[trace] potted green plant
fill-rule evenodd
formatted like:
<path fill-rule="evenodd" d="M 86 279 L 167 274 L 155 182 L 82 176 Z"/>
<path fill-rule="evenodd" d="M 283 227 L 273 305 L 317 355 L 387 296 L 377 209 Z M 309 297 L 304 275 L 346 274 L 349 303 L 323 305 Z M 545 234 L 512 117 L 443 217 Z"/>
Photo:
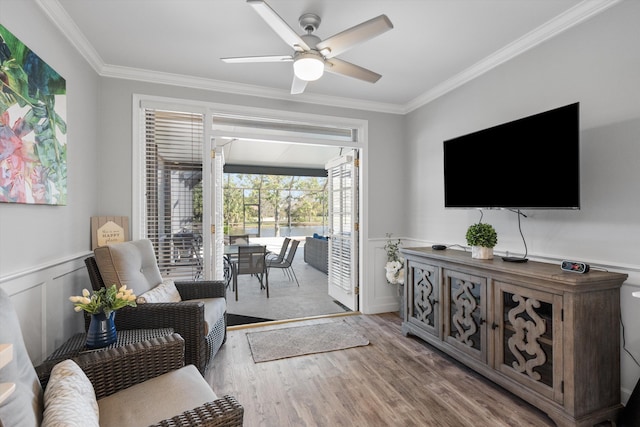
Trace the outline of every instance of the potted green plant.
<path fill-rule="evenodd" d="M 472 249 L 472 258 L 481 259 L 493 259 L 493 248 L 497 243 L 497 234 L 492 225 L 485 223 L 477 223 L 470 226 L 469 227 L 466 233 L 466 239 L 467 243 Z"/>

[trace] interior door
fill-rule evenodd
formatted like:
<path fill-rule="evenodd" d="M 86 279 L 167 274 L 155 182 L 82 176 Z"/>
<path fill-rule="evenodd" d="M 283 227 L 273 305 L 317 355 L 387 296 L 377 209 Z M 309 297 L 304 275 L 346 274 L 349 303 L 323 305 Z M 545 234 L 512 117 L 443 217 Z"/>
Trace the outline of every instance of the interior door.
<path fill-rule="evenodd" d="M 342 304 L 352 310 L 358 310 L 358 222 L 358 160 L 357 151 L 353 150 L 327 163 L 326 168 L 328 172 L 329 209 L 328 213 L 329 233 L 328 278 L 328 294 Z"/>

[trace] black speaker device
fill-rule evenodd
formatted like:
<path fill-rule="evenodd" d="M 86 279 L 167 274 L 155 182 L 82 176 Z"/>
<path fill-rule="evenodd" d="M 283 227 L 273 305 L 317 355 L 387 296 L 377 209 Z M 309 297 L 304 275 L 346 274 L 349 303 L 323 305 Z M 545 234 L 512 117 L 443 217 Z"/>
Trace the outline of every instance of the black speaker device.
<path fill-rule="evenodd" d="M 563 260 L 561 264 L 561 268 L 563 271 L 572 272 L 583 274 L 588 272 L 590 268 L 588 264 L 581 262 L 575 261 Z"/>

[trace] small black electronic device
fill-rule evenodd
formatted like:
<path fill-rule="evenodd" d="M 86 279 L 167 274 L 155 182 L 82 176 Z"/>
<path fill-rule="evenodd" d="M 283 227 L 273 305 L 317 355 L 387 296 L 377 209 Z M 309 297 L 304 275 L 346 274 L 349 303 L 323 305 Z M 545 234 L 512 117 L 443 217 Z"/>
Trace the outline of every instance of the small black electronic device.
<path fill-rule="evenodd" d="M 579 273 L 583 274 L 588 272 L 590 268 L 588 264 L 582 262 L 563 260 L 561 264 L 561 268 L 563 271 Z"/>
<path fill-rule="evenodd" d="M 506 257 L 502 257 L 503 261 L 507 262 L 524 263 L 528 261 L 528 258 L 520 257 L 514 257 L 504 256 Z"/>
<path fill-rule="evenodd" d="M 446 245 L 434 244 L 433 246 L 432 244 L 432 249 L 435 250 L 445 250 L 447 248 Z"/>

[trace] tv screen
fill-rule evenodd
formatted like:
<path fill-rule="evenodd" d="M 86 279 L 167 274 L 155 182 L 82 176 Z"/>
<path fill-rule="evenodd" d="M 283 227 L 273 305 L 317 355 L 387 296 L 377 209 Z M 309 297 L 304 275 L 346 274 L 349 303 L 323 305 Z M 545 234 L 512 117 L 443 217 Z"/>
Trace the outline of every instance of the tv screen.
<path fill-rule="evenodd" d="M 579 103 L 575 103 L 444 141 L 444 203 L 446 208 L 565 209 L 580 209 Z"/>

